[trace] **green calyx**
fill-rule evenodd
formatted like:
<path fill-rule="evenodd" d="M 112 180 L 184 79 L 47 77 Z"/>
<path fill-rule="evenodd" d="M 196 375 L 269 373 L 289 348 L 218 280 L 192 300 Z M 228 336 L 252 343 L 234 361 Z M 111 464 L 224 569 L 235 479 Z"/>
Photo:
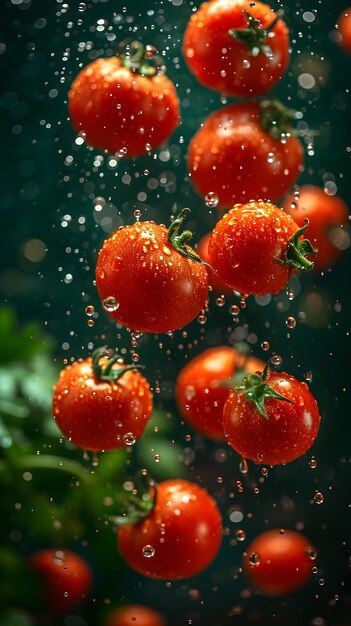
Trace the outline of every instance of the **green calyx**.
<path fill-rule="evenodd" d="M 272 58 L 273 53 L 271 48 L 267 42 L 269 37 L 276 25 L 282 14 L 282 12 L 278 12 L 275 18 L 269 26 L 265 28 L 263 28 L 260 20 L 252 16 L 248 11 L 244 10 L 243 12 L 247 19 L 247 26 L 244 28 L 239 28 L 231 29 L 227 32 L 238 42 L 244 44 L 247 48 L 251 56 L 255 57 L 262 53 L 268 58 Z"/>
<path fill-rule="evenodd" d="M 265 400 L 272 398 L 284 401 L 291 403 L 295 403 L 293 401 L 281 395 L 265 382 L 269 366 L 269 362 L 268 362 L 261 375 L 251 374 L 244 378 L 240 386 L 236 387 L 236 392 L 240 394 L 244 394 L 248 400 L 254 403 L 257 410 L 265 419 L 269 419 L 265 409 Z"/>
<path fill-rule="evenodd" d="M 292 121 L 297 120 L 297 112 L 293 109 L 287 107 L 276 98 L 272 97 L 270 98 L 266 98 L 260 101 L 260 119 L 262 127 L 275 139 L 279 140 L 285 136 L 289 137 L 293 134 L 297 134 L 295 129 L 292 126 Z"/>
<path fill-rule="evenodd" d="M 93 364 L 92 365 L 94 375 L 99 381 L 116 382 L 127 371 L 143 368 L 143 365 L 125 365 L 120 363 L 121 357 L 117 353 L 112 356 L 106 356 L 108 353 L 108 348 L 106 345 L 95 350 L 92 355 Z M 103 365 L 101 362 L 102 357 L 104 357 L 105 361 Z"/>
<path fill-rule="evenodd" d="M 123 65 L 133 73 L 148 77 L 154 76 L 157 74 L 164 74 L 166 69 L 162 59 L 157 53 L 157 49 L 153 46 L 144 46 L 141 42 L 135 41 L 125 40 L 118 45 L 116 54 L 121 61 Z"/>
<path fill-rule="evenodd" d="M 317 251 L 312 245 L 312 244 L 308 239 L 304 239 L 300 242 L 299 239 L 307 230 L 309 223 L 308 219 L 306 219 L 306 224 L 295 232 L 289 240 L 288 247 L 283 260 L 275 257 L 280 264 L 293 267 L 299 271 L 310 271 L 314 266 L 314 262 L 306 257 L 310 254 L 316 255 Z"/>
<path fill-rule="evenodd" d="M 156 501 L 156 489 L 154 489 L 150 496 L 150 491 L 145 492 L 141 495 L 135 495 L 131 493 L 121 496 L 118 499 L 119 514 L 110 517 L 111 521 L 118 526 L 129 524 L 137 524 L 149 516 L 154 508 Z"/>
<path fill-rule="evenodd" d="M 191 238 L 192 238 L 193 234 L 190 230 L 185 230 L 179 234 L 179 231 L 185 219 L 187 214 L 191 212 L 189 208 L 183 208 L 179 214 L 174 220 L 170 226 L 168 230 L 168 242 L 182 255 L 191 260 L 202 263 L 206 264 L 203 260 L 192 251 L 188 249 L 187 245 Z"/>

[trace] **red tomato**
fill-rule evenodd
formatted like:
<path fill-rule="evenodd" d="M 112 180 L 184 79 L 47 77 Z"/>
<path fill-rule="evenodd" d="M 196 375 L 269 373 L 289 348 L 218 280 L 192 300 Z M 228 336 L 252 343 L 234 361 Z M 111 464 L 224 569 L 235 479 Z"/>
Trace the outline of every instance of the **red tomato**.
<path fill-rule="evenodd" d="M 243 570 L 250 583 L 265 595 L 272 596 L 282 596 L 289 595 L 307 584 L 311 580 L 313 563 L 316 557 L 316 552 L 307 538 L 294 531 L 277 529 L 265 532 L 256 537 L 249 547 L 243 559 Z"/>
<path fill-rule="evenodd" d="M 236 202 L 262 199 L 276 201 L 285 193 L 296 180 L 303 168 L 303 149 L 300 140 L 295 136 L 276 138 L 279 128 L 274 125 L 268 115 L 268 110 L 256 103 L 230 105 L 211 114 L 204 122 L 202 126 L 190 141 L 188 153 L 188 167 L 194 187 L 204 197 L 210 192 L 217 194 L 220 207 L 230 207 Z M 275 114 L 271 108 L 270 113 L 274 118 Z"/>
<path fill-rule="evenodd" d="M 233 290 L 220 280 L 217 275 L 209 265 L 206 266 L 208 277 L 209 285 L 213 291 L 225 295 L 233 295 Z M 209 264 L 208 246 L 211 232 L 201 238 L 197 246 L 197 251 L 202 260 L 206 263 Z"/>
<path fill-rule="evenodd" d="M 341 38 L 340 43 L 341 47 L 349 54 L 351 54 L 351 7 L 344 10 L 339 17 L 337 25 Z"/>
<path fill-rule="evenodd" d="M 150 608 L 138 605 L 131 605 L 129 606 L 124 606 L 110 613 L 105 623 L 105 626 L 166 626 L 166 622 L 162 615 L 156 611 Z"/>
<path fill-rule="evenodd" d="M 333 266 L 341 254 L 343 246 L 348 247 L 349 235 L 345 232 L 343 227 L 348 226 L 349 222 L 349 215 L 347 206 L 340 197 L 327 195 L 321 188 L 310 185 L 305 185 L 300 188 L 298 198 L 293 193 L 283 202 L 283 207 L 295 221 L 298 226 L 302 226 L 307 217 L 309 221 L 308 236 L 313 246 L 317 248 L 318 252 L 314 266 L 314 269 L 321 270 L 329 268 Z"/>
<path fill-rule="evenodd" d="M 252 460 L 256 463 L 262 463 L 270 465 L 284 464 L 301 456 L 311 447 L 318 433 L 320 422 L 320 417 L 317 402 L 309 390 L 306 383 L 300 381 L 285 372 L 272 372 L 265 369 L 262 376 L 250 375 L 243 381 L 241 385 L 233 390 L 224 407 L 223 416 L 223 426 L 229 443 L 241 456 Z"/>
<path fill-rule="evenodd" d="M 70 610 L 84 600 L 91 590 L 93 582 L 92 574 L 89 566 L 85 560 L 70 550 L 52 549 L 48 548 L 39 551 L 31 555 L 28 562 L 30 567 L 38 573 L 41 577 L 43 582 L 44 592 L 49 607 L 52 614 L 56 616 L 62 616 L 69 612 Z"/>
<path fill-rule="evenodd" d="M 168 139 L 178 125 L 180 117 L 178 97 L 173 83 L 164 75 L 158 74 L 147 75 L 154 70 L 146 65 L 148 51 L 140 44 L 133 42 L 132 56 L 128 59 L 123 55 L 95 60 L 82 70 L 74 80 L 68 95 L 71 120 L 76 131 L 84 134 L 87 141 L 93 147 L 122 155 L 137 156 L 145 153 Z M 133 70 L 129 69 L 132 63 Z"/>
<path fill-rule="evenodd" d="M 138 222 L 130 226 L 126 226 L 118 230 L 106 241 L 100 251 L 96 269 L 96 282 L 100 298 L 106 311 L 118 322 L 135 331 L 161 333 L 181 328 L 193 320 L 206 305 L 208 294 L 208 286 L 207 271 L 200 259 L 190 247 L 178 242 L 183 236 L 176 234 L 185 214 L 183 210 L 180 216 L 173 223 L 168 231 L 163 225 L 158 225 L 153 222 Z M 189 231 L 184 231 L 184 235 L 190 236 Z"/>
<path fill-rule="evenodd" d="M 201 83 L 224 94 L 239 96 L 253 96 L 267 92 L 280 80 L 288 64 L 289 58 L 289 36 L 287 26 L 269 6 L 258 1 L 253 3 L 248 0 L 213 0 L 202 4 L 197 12 L 192 15 L 184 35 L 183 46 L 183 53 L 190 69 Z"/>
<path fill-rule="evenodd" d="M 226 401 L 230 394 L 231 388 L 222 383 L 228 382 L 237 374 L 242 372 L 253 373 L 264 368 L 264 363 L 258 359 L 245 356 L 227 345 L 208 349 L 193 359 L 183 367 L 178 377 L 176 385 L 176 400 L 180 414 L 193 428 L 211 439 L 221 441 L 225 440 L 223 428 L 223 409 Z"/>
<path fill-rule="evenodd" d="M 137 370 L 123 364 L 120 359 L 116 362 L 117 355 L 109 359 L 101 359 L 104 349 L 95 351 L 94 358 L 78 361 L 62 370 L 58 381 L 54 388 L 53 401 L 53 415 L 59 428 L 66 438 L 80 448 L 93 451 L 99 451 L 120 448 L 133 443 L 141 436 L 152 414 L 152 394 L 147 380 Z"/>
<path fill-rule="evenodd" d="M 314 264 L 305 257 L 314 250 L 307 240 L 297 241 L 298 237 L 302 234 L 292 218 L 271 203 L 251 201 L 247 204 L 235 205 L 216 225 L 211 235 L 209 243 L 209 254 L 210 264 L 217 273 L 218 277 L 232 288 L 244 295 L 261 295 L 269 292 L 276 293 L 286 286 L 292 270 L 297 269 L 303 270 L 310 269 Z M 304 245 L 309 248 L 303 250 Z"/>
<path fill-rule="evenodd" d="M 201 572 L 214 560 L 220 547 L 222 535 L 221 516 L 214 499 L 203 489 L 191 482 L 176 479 L 157 484 L 156 491 L 155 505 L 150 515 L 136 524 L 128 524 L 121 526 L 118 535 L 118 549 L 129 566 L 141 574 L 152 578 L 173 580 L 191 577 Z"/>

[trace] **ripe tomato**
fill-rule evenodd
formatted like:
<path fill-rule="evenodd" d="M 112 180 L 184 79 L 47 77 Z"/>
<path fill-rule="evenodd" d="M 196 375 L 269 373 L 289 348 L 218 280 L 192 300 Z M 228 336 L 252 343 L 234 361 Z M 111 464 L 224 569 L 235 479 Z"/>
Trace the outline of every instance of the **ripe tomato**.
<path fill-rule="evenodd" d="M 306 229 L 307 225 L 299 230 L 293 219 L 272 203 L 252 201 L 246 204 L 234 206 L 216 225 L 211 235 L 208 248 L 210 263 L 220 279 L 232 288 L 244 295 L 260 295 L 270 292 L 275 293 L 285 287 L 293 269 L 306 270 L 313 268 L 313 262 L 307 259 L 305 255 L 315 252 L 308 240 L 297 241 Z"/>
<path fill-rule="evenodd" d="M 209 264 L 208 246 L 211 232 L 201 238 L 197 246 L 197 251 L 202 260 L 207 264 L 206 267 L 208 275 L 209 286 L 211 287 L 213 291 L 224 295 L 233 295 L 233 290 L 220 280 L 217 275 Z"/>
<path fill-rule="evenodd" d="M 214 560 L 220 547 L 222 534 L 221 515 L 213 498 L 203 489 L 196 484 L 183 480 L 176 479 L 163 482 L 157 485 L 154 508 L 148 516 L 136 524 L 127 524 L 120 527 L 118 535 L 118 549 L 129 566 L 141 574 L 152 578 L 173 580 L 191 577 L 201 572 Z"/>
<path fill-rule="evenodd" d="M 57 424 L 64 436 L 80 448 L 93 451 L 99 451 L 120 448 L 136 441 L 142 434 L 152 414 L 152 395 L 148 382 L 134 366 L 125 366 L 118 355 L 110 358 L 102 357 L 107 348 L 97 349 L 92 358 L 78 361 L 62 370 L 58 381 L 54 388 L 53 399 L 53 414 Z"/>
<path fill-rule="evenodd" d="M 289 195 L 283 203 L 283 207 L 294 220 L 298 226 L 302 226 L 307 217 L 309 221 L 308 235 L 312 244 L 317 248 L 318 252 L 315 263 L 314 269 L 319 270 L 327 269 L 334 265 L 341 254 L 342 247 L 348 244 L 348 234 L 342 229 L 349 224 L 349 215 L 347 206 L 340 197 L 327 195 L 324 190 L 318 187 L 310 185 L 305 185 L 300 188 L 298 198 L 293 194 Z M 347 242 L 344 241 L 346 236 Z"/>
<path fill-rule="evenodd" d="M 341 37 L 340 44 L 344 51 L 351 55 L 351 6 L 342 12 L 338 19 L 337 26 Z"/>
<path fill-rule="evenodd" d="M 162 225 L 158 225 L 153 222 L 141 222 L 119 229 L 106 241 L 100 251 L 96 269 L 96 282 L 100 298 L 106 311 L 118 322 L 135 331 L 158 333 L 165 332 L 181 328 L 193 320 L 206 305 L 208 294 L 208 282 L 206 269 L 201 260 L 186 243 L 192 234 L 186 230 L 179 236 L 178 231 L 188 209 L 184 209 L 168 230 Z"/>
<path fill-rule="evenodd" d="M 288 133 L 291 128 L 289 120 L 280 127 L 283 114 L 279 109 L 282 105 L 269 105 L 254 103 L 229 105 L 211 114 L 190 141 L 188 153 L 188 167 L 193 184 L 200 195 L 205 196 L 211 191 L 218 196 L 220 207 L 230 207 L 236 202 L 262 199 L 276 201 L 285 193 L 296 180 L 303 167 L 303 149 L 300 140 L 296 136 L 279 135 L 280 131 Z"/>
<path fill-rule="evenodd" d="M 261 377 L 252 373 L 240 385 L 232 391 L 224 407 L 223 414 L 223 426 L 229 443 L 241 456 L 252 460 L 256 463 L 264 463 L 272 466 L 289 462 L 303 455 L 312 445 L 318 433 L 320 422 L 320 417 L 317 402 L 309 390 L 306 383 L 300 381 L 285 372 L 270 372 L 267 365 Z"/>
<path fill-rule="evenodd" d="M 183 41 L 183 53 L 190 69 L 201 83 L 224 94 L 236 96 L 253 96 L 268 92 L 281 78 L 288 64 L 289 58 L 289 36 L 287 26 L 269 6 L 258 1 L 253 3 L 248 0 L 213 0 L 202 4 L 197 12 L 191 16 Z"/>
<path fill-rule="evenodd" d="M 117 609 L 110 613 L 105 623 L 105 626 L 166 626 L 166 622 L 162 615 L 156 611 L 150 608 L 138 605 L 128 605 Z"/>
<path fill-rule="evenodd" d="M 138 41 L 130 45 L 131 52 L 129 57 L 122 53 L 118 56 L 95 60 L 82 70 L 74 80 L 68 95 L 71 120 L 76 131 L 84 134 L 87 141 L 91 146 L 122 155 L 137 156 L 145 153 L 167 140 L 178 125 L 180 117 L 178 97 L 173 83 L 164 75 L 157 73 L 157 69 L 147 65 L 148 51 Z"/>
<path fill-rule="evenodd" d="M 31 555 L 28 562 L 29 566 L 41 576 L 43 583 L 44 591 L 44 595 L 46 599 L 51 613 L 56 616 L 62 616 L 69 612 L 72 608 L 84 600 L 89 593 L 92 587 L 93 581 L 91 569 L 85 560 L 70 550 L 55 548 L 48 548 L 39 551 Z"/>
<path fill-rule="evenodd" d="M 263 533 L 254 539 L 243 559 L 243 570 L 250 583 L 265 595 L 272 596 L 280 596 L 289 595 L 307 584 L 311 578 L 313 563 L 316 557 L 316 552 L 307 538 L 297 532 L 290 530 L 275 529 Z"/>
<path fill-rule="evenodd" d="M 223 409 L 231 390 L 224 382 L 229 383 L 235 376 L 245 372 L 253 373 L 264 368 L 264 363 L 258 359 L 241 354 L 233 348 L 226 346 L 221 346 L 206 350 L 186 364 L 179 374 L 176 385 L 176 400 L 180 414 L 193 428 L 211 439 L 221 441 L 225 440 L 223 428 Z"/>

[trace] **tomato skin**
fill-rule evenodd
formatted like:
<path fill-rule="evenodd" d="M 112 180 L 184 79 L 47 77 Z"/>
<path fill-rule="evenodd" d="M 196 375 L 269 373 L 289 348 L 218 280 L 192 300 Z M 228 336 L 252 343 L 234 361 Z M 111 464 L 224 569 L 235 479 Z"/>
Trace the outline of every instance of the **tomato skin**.
<path fill-rule="evenodd" d="M 115 449 L 125 447 L 126 443 L 123 438 L 127 433 L 132 433 L 136 440 L 141 436 L 152 414 L 152 395 L 148 382 L 138 370 L 128 370 L 115 382 L 103 381 L 95 377 L 92 367 L 92 358 L 81 361 L 77 361 L 62 370 L 58 381 L 54 388 L 53 401 L 53 415 L 57 424 L 64 436 L 77 446 L 85 450 L 98 451 Z"/>
<path fill-rule="evenodd" d="M 181 415 L 193 428 L 211 439 L 218 441 L 225 441 L 223 426 L 223 410 L 225 403 L 231 392 L 230 387 L 222 384 L 229 381 L 235 374 L 238 369 L 242 368 L 248 373 L 254 373 L 264 368 L 264 363 L 258 359 L 242 355 L 233 348 L 226 346 L 221 346 L 207 349 L 189 362 L 183 367 L 177 379 L 175 392 L 178 409 Z"/>
<path fill-rule="evenodd" d="M 223 94 L 237 96 L 253 96 L 268 92 L 281 78 L 288 64 L 289 58 L 289 35 L 287 25 L 280 19 L 273 30 L 274 37 L 265 39 L 270 47 L 272 54 L 271 59 L 261 52 L 253 57 L 246 45 L 236 40 L 228 31 L 232 29 L 247 27 L 248 22 L 244 10 L 260 21 L 263 28 L 267 28 L 278 15 L 272 11 L 269 5 L 256 1 L 254 5 L 248 0 L 213 0 L 202 4 L 197 12 L 192 15 L 184 35 L 183 46 L 183 53 L 189 68 L 202 84 Z"/>
<path fill-rule="evenodd" d="M 262 128 L 260 117 L 260 106 L 256 103 L 246 103 L 227 106 L 211 114 L 190 141 L 188 152 L 188 169 L 195 189 L 204 197 L 210 192 L 214 192 L 219 198 L 219 207 L 231 207 L 235 203 L 263 199 L 275 202 L 294 184 L 303 166 L 303 148 L 299 139 L 293 135 L 284 143 L 280 140 L 274 138 Z"/>
<path fill-rule="evenodd" d="M 225 295 L 233 295 L 233 290 L 229 287 L 222 281 L 218 278 L 217 274 L 213 271 L 211 267 L 206 266 L 208 277 L 209 285 L 214 292 Z M 209 240 L 212 233 L 208 233 L 208 234 L 201 238 L 197 246 L 197 251 L 202 260 L 206 263 L 210 263 L 209 259 L 208 248 Z"/>
<path fill-rule="evenodd" d="M 42 578 L 43 582 L 44 592 L 50 611 L 54 616 L 62 616 L 69 612 L 71 608 L 79 604 L 89 593 L 93 584 L 93 579 L 91 569 L 85 560 L 70 550 L 55 548 L 48 548 L 39 551 L 31 555 L 28 561 L 29 567 L 37 572 Z"/>
<path fill-rule="evenodd" d="M 187 258 L 178 252 L 167 240 L 168 232 L 165 227 L 151 222 L 139 222 L 118 230 L 105 242 L 99 254 L 96 270 L 96 283 L 101 300 L 112 297 L 120 304 L 116 310 L 108 312 L 116 321 L 133 330 L 143 332 L 160 333 L 182 328 L 196 317 L 206 304 L 208 296 L 208 282 L 206 267 L 199 262 Z"/>
<path fill-rule="evenodd" d="M 292 218 L 272 204 L 264 202 L 251 202 L 243 205 L 235 205 L 216 225 L 211 235 L 209 243 L 209 257 L 211 265 L 217 273 L 218 277 L 232 288 L 244 295 L 260 295 L 271 292 L 276 293 L 286 286 L 291 272 L 291 266 L 283 265 L 276 258 L 283 259 L 287 250 L 289 239 L 299 229 Z"/>
<path fill-rule="evenodd" d="M 250 545 L 243 559 L 243 572 L 253 586 L 266 596 L 283 596 L 288 595 L 307 585 L 311 578 L 312 574 L 313 561 L 315 557 L 315 551 L 308 539 L 295 531 L 275 529 L 263 533 L 256 537 Z M 250 564 L 250 556 L 257 555 L 258 564 Z"/>
<path fill-rule="evenodd" d="M 253 402 L 246 397 L 243 393 L 233 390 L 224 407 L 223 416 L 223 424 L 228 442 L 241 456 L 252 460 L 257 464 L 262 463 L 270 465 L 284 464 L 296 459 L 305 453 L 312 445 L 318 433 L 320 422 L 320 416 L 316 400 L 308 389 L 307 384 L 284 372 L 275 372 L 269 371 L 266 378 L 266 383 L 283 396 L 293 401 L 292 403 L 270 397 L 265 402 L 265 407 L 268 419 L 261 415 Z"/>
<path fill-rule="evenodd" d="M 117 609 L 110 613 L 105 623 L 105 626 L 166 626 L 166 622 L 162 615 L 153 609 L 144 606 L 136 605 L 128 605 Z"/>
<path fill-rule="evenodd" d="M 343 49 L 347 54 L 351 54 L 351 6 L 342 12 L 338 19 L 338 30 L 341 36 L 340 44 Z"/>
<path fill-rule="evenodd" d="M 348 208 L 342 199 L 337 196 L 328 196 L 322 188 L 310 185 L 300 187 L 298 199 L 292 193 L 284 200 L 283 207 L 286 212 L 292 217 L 298 226 L 303 226 L 305 219 L 309 219 L 308 237 L 314 247 L 318 249 L 318 253 L 315 258 L 315 262 L 314 269 L 318 271 L 332 267 L 341 255 L 342 252 L 329 240 L 328 235 L 333 229 L 342 226 L 348 226 L 349 222 L 349 215 Z"/>
<path fill-rule="evenodd" d="M 184 480 L 176 479 L 159 483 L 156 488 L 156 502 L 154 508 L 149 516 L 137 524 L 128 524 L 121 526 L 118 535 L 118 548 L 127 564 L 142 575 L 158 579 L 176 580 L 191 577 L 201 572 L 214 560 L 220 547 L 222 538 L 221 515 L 213 498 L 203 489 L 196 484 Z M 143 555 L 142 550 L 147 545 L 151 545 L 156 552 L 149 559 Z"/>
<path fill-rule="evenodd" d="M 148 77 L 132 72 L 123 65 L 118 57 L 98 59 L 86 66 L 74 80 L 68 95 L 69 103 L 69 111 L 74 128 L 79 133 L 84 133 L 87 141 L 91 146 L 113 153 L 126 151 L 126 156 L 138 156 L 149 151 L 148 143 L 153 149 L 168 139 L 178 125 L 180 117 L 178 96 L 174 85 L 164 74 Z"/>

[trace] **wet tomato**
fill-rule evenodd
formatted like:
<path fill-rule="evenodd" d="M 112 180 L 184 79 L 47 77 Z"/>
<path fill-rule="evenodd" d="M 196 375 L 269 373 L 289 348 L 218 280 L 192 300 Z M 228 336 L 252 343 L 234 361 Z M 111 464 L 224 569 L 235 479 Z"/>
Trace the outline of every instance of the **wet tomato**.
<path fill-rule="evenodd" d="M 288 595 L 307 585 L 311 578 L 313 563 L 316 557 L 316 551 L 306 537 L 292 530 L 275 529 L 263 533 L 256 537 L 250 545 L 243 559 L 243 570 L 250 583 L 263 594 L 269 596 L 283 596 Z"/>
<path fill-rule="evenodd" d="M 129 566 L 141 574 L 152 578 L 173 580 L 191 577 L 201 572 L 214 560 L 220 547 L 222 535 L 221 516 L 214 499 L 203 489 L 196 484 L 180 479 L 162 482 L 156 486 L 155 504 L 150 514 L 137 524 L 124 524 L 118 531 L 118 549 Z"/>
<path fill-rule="evenodd" d="M 225 295 L 232 295 L 233 291 L 230 287 L 220 280 L 215 272 L 210 265 L 206 265 L 206 270 L 207 268 L 209 286 L 211 287 L 214 292 Z M 209 264 L 208 246 L 211 233 L 209 233 L 201 238 L 197 246 L 197 251 L 202 260 L 207 264 Z"/>
<path fill-rule="evenodd" d="M 340 38 L 340 44 L 344 51 L 351 55 L 351 6 L 342 12 L 338 19 L 337 25 Z"/>
<path fill-rule="evenodd" d="M 223 426 L 223 409 L 231 390 L 230 385 L 231 380 L 234 387 L 245 374 L 260 371 L 264 368 L 264 363 L 258 359 L 241 354 L 227 345 L 208 349 L 193 359 L 183 367 L 178 377 L 176 385 L 176 400 L 180 414 L 193 428 L 209 438 L 220 441 L 225 441 Z"/>
<path fill-rule="evenodd" d="M 68 95 L 70 116 L 75 130 L 84 136 L 89 145 L 123 156 L 137 156 L 146 153 L 168 139 L 177 126 L 180 118 L 179 103 L 175 87 L 168 78 L 147 64 L 148 52 L 140 43 L 134 41 L 129 57 L 123 53 L 118 56 L 95 60 L 82 70 L 74 80 Z"/>
<path fill-rule="evenodd" d="M 279 126 L 277 120 L 282 118 L 283 113 L 279 109 L 280 105 L 262 102 L 230 105 L 211 114 L 204 122 L 202 126 L 190 141 L 188 153 L 188 167 L 194 187 L 204 198 L 210 191 L 218 196 L 220 207 L 231 207 L 234 203 L 262 199 L 276 201 L 285 193 L 296 180 L 303 167 L 303 149 L 300 140 L 294 136 L 289 136 L 290 121 L 286 121 L 286 126 Z"/>
<path fill-rule="evenodd" d="M 281 78 L 288 64 L 289 58 L 289 35 L 287 26 L 269 6 L 258 1 L 253 3 L 248 0 L 213 0 L 202 4 L 197 12 L 192 15 L 184 35 L 183 46 L 183 53 L 190 69 L 202 84 L 224 94 L 238 96 L 253 96 L 268 92 Z"/>
<path fill-rule="evenodd" d="M 307 270 L 313 268 L 313 262 L 306 258 L 308 254 L 313 253 L 313 248 L 308 240 L 298 241 L 300 237 L 306 229 L 306 224 L 300 231 L 292 218 L 283 211 L 271 203 L 253 201 L 246 204 L 236 205 L 217 223 L 211 235 L 208 249 L 210 263 L 220 279 L 233 289 L 244 295 L 261 295 L 269 292 L 275 293 L 285 287 L 293 270 Z"/>
<path fill-rule="evenodd" d="M 312 244 L 318 251 L 313 269 L 320 270 L 327 269 L 333 266 L 341 255 L 341 251 L 349 246 L 350 238 L 346 228 L 349 223 L 349 214 L 347 206 L 340 197 L 327 195 L 323 189 L 312 185 L 305 185 L 300 188 L 298 194 L 293 193 L 286 198 L 283 204 L 283 208 L 294 220 L 298 226 L 302 226 L 307 217 L 309 221 L 308 236 Z"/>
<path fill-rule="evenodd" d="M 166 626 L 166 621 L 160 613 L 148 607 L 137 605 L 128 605 L 117 609 L 109 614 L 105 622 L 105 626 Z"/>
<path fill-rule="evenodd" d="M 93 581 L 91 569 L 85 560 L 70 550 L 56 548 L 56 549 L 47 548 L 39 551 L 31 555 L 28 561 L 29 567 L 37 572 L 42 580 L 44 593 L 50 612 L 57 617 L 63 616 L 87 597 L 92 587 Z"/>
<path fill-rule="evenodd" d="M 254 374 L 247 376 L 240 385 L 232 391 L 224 407 L 223 416 L 223 425 L 228 442 L 240 455 L 257 463 L 272 465 L 282 464 L 292 461 L 305 453 L 312 445 L 318 433 L 321 418 L 319 412 L 317 402 L 309 390 L 307 384 L 284 372 L 280 373 L 269 371 L 267 365 L 261 376 Z"/>
<path fill-rule="evenodd" d="M 54 388 L 53 399 L 53 415 L 57 424 L 64 436 L 77 446 L 85 450 L 98 451 L 120 448 L 133 444 L 142 434 L 152 414 L 152 395 L 148 382 L 134 366 L 125 366 L 119 354 L 109 358 L 105 357 L 106 348 L 100 348 L 94 352 L 93 358 L 78 361 L 62 370 L 58 381 Z"/>
<path fill-rule="evenodd" d="M 206 269 L 201 260 L 186 243 L 191 236 L 190 231 L 184 231 L 180 236 L 178 231 L 188 209 L 184 209 L 168 230 L 162 225 L 158 225 L 152 222 L 141 222 L 119 229 L 106 241 L 100 251 L 96 269 L 96 282 L 100 298 L 106 311 L 118 322 L 134 331 L 157 333 L 170 331 L 181 328 L 194 319 L 205 306 L 208 298 L 208 282 Z"/>

